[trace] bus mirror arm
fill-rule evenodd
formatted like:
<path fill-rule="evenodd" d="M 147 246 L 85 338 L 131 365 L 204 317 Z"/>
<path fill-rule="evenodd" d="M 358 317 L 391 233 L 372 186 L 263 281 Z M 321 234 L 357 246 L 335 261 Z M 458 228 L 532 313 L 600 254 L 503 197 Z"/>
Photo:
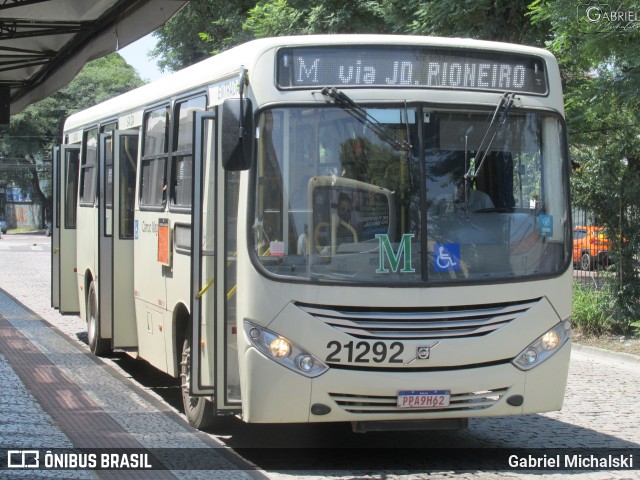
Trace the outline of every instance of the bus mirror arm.
<path fill-rule="evenodd" d="M 244 112 L 242 106 L 244 94 L 244 90 L 246 78 L 246 68 L 241 64 L 238 81 L 239 85 L 239 96 L 241 108 L 239 113 L 238 138 L 241 143 L 244 139 Z"/>
<path fill-rule="evenodd" d="M 246 81 L 246 69 L 241 66 L 239 77 L 239 98 L 231 98 L 225 99 L 222 105 L 221 120 L 222 124 L 221 135 L 221 158 L 223 169 L 230 171 L 246 170 L 250 167 L 252 154 L 253 113 L 251 100 L 244 97 L 244 88 Z"/>

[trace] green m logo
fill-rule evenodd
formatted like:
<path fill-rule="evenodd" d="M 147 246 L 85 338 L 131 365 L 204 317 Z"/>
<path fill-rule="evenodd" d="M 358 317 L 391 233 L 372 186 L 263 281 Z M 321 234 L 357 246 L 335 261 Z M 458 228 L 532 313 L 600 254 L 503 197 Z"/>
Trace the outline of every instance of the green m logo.
<path fill-rule="evenodd" d="M 394 253 L 388 234 L 376 234 L 375 236 L 379 241 L 379 266 L 375 273 L 388 273 L 391 271 L 395 273 L 399 270 L 401 260 L 403 260 L 403 268 L 399 271 L 402 273 L 415 273 L 415 269 L 411 266 L 411 240 L 416 234 L 404 234 L 399 244 L 398 251 Z M 386 267 L 385 257 L 388 261 L 390 269 Z"/>

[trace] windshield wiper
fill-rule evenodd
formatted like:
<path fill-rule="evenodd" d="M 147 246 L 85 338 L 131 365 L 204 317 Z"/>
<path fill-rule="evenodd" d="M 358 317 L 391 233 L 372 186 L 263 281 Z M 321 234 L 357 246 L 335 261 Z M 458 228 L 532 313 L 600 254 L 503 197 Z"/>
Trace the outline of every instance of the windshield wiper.
<path fill-rule="evenodd" d="M 411 144 L 407 141 L 400 138 L 391 131 L 385 125 L 381 123 L 368 113 L 366 109 L 360 106 L 343 92 L 333 87 L 324 87 L 321 91 L 322 95 L 330 97 L 349 114 L 364 125 L 368 125 L 381 139 L 393 147 L 406 153 L 410 152 L 412 148 Z"/>
<path fill-rule="evenodd" d="M 515 93 L 505 92 L 501 98 L 496 108 L 477 151 L 478 162 L 474 162 L 475 170 L 472 175 L 471 171 L 473 167 L 470 166 L 464 177 L 466 182 L 470 183 L 476 180 L 483 166 L 489 152 L 492 144 L 497 134 L 506 121 L 509 111 L 514 103 L 515 97 Z M 499 113 L 500 117 L 491 137 L 486 147 L 484 146 Z"/>

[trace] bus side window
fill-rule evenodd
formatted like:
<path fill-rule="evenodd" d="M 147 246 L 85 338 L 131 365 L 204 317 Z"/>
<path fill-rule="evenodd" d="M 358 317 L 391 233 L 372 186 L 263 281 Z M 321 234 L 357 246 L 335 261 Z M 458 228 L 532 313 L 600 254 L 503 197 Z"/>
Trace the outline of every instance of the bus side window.
<path fill-rule="evenodd" d="M 94 128 L 85 132 L 83 137 L 80 179 L 80 206 L 92 206 L 95 204 L 96 196 L 97 169 L 97 143 L 98 129 Z"/>
<path fill-rule="evenodd" d="M 65 196 L 64 201 L 65 221 L 64 228 L 69 229 L 76 228 L 77 201 L 78 187 L 79 150 L 75 149 L 66 151 L 66 157 L 64 161 L 66 162 Z"/>
<path fill-rule="evenodd" d="M 192 197 L 192 167 L 193 159 L 192 155 L 193 129 L 193 113 L 197 111 L 204 111 L 206 108 L 206 96 L 203 95 L 180 102 L 176 104 L 174 117 L 177 121 L 174 131 L 174 136 L 173 149 L 171 163 L 171 190 L 170 194 L 172 206 L 181 207 L 191 207 Z"/>
<path fill-rule="evenodd" d="M 141 164 L 142 169 L 140 195 L 140 207 L 163 207 L 166 196 L 166 168 L 168 145 L 168 136 L 167 131 L 169 110 L 168 106 L 164 106 L 145 113 L 143 154 Z"/>
<path fill-rule="evenodd" d="M 134 205 L 136 166 L 138 151 L 138 147 L 137 136 L 133 137 L 125 137 L 122 143 L 119 157 L 120 161 L 120 178 L 117 180 L 121 183 L 119 188 L 121 205 L 119 223 L 120 221 L 120 238 L 125 239 L 130 239 L 134 238 Z"/>
<path fill-rule="evenodd" d="M 254 235 L 259 239 L 256 243 L 260 254 L 264 254 L 272 241 L 283 241 L 283 195 L 282 174 L 280 162 L 284 152 L 278 148 L 280 144 L 283 133 L 280 127 L 282 118 L 273 119 L 272 112 L 266 112 L 261 119 L 260 131 L 262 132 L 259 140 L 261 146 L 257 161 L 258 181 L 258 190 L 256 210 L 257 216 L 254 229 Z"/>
<path fill-rule="evenodd" d="M 113 156 L 112 154 L 113 142 L 112 138 L 107 138 L 105 143 L 106 149 L 104 153 L 105 163 L 105 178 L 100 181 L 105 190 L 104 194 L 106 208 L 110 210 L 113 206 Z M 100 132 L 102 133 L 111 132 L 117 129 L 117 122 L 112 122 L 100 126 Z M 105 231 L 110 233 L 109 227 L 105 226 Z"/>

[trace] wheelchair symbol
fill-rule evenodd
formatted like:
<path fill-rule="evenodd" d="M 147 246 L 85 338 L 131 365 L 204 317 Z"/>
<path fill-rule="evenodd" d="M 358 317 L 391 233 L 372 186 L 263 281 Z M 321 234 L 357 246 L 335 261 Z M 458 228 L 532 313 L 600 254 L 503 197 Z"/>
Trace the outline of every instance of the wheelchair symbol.
<path fill-rule="evenodd" d="M 458 244 L 438 244 L 436 247 L 437 252 L 435 256 L 434 267 L 434 271 L 459 271 L 459 266 L 460 248 Z"/>
<path fill-rule="evenodd" d="M 439 246 L 439 252 L 437 258 L 437 264 L 439 268 L 444 269 L 448 269 L 457 265 L 457 264 L 443 246 Z"/>

